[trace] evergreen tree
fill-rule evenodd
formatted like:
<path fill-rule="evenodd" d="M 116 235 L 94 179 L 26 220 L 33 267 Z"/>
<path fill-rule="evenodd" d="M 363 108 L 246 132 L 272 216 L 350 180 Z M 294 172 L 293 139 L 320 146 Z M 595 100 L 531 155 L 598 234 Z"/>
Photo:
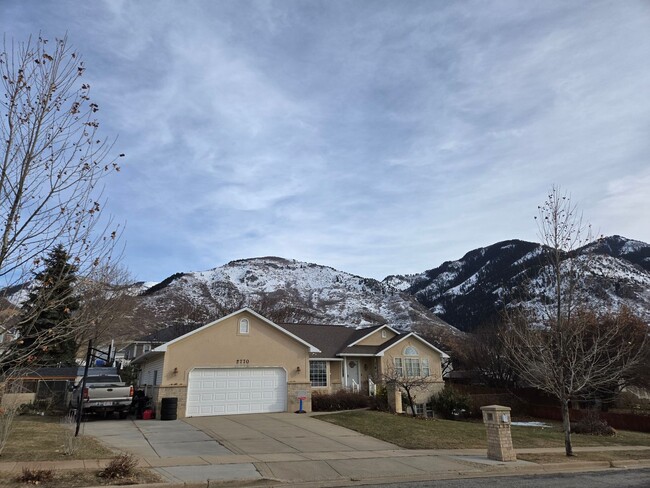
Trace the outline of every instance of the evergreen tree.
<path fill-rule="evenodd" d="M 16 351 L 17 355 L 29 351 L 28 364 L 35 366 L 70 366 L 75 364 L 77 346 L 73 332 L 72 315 L 79 307 L 79 301 L 74 292 L 74 285 L 78 268 L 69 262 L 70 256 L 63 245 L 59 244 L 46 256 L 43 269 L 35 274 L 36 285 L 32 290 L 28 299 L 24 305 L 19 326 L 20 340 Z"/>

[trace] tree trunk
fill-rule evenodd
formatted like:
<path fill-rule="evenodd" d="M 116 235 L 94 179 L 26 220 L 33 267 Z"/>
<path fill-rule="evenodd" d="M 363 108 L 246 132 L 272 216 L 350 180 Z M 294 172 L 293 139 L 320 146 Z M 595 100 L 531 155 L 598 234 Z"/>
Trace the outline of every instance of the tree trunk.
<path fill-rule="evenodd" d="M 562 417 L 563 427 L 565 439 L 565 448 L 566 456 L 574 456 L 572 448 L 571 437 L 570 413 L 569 410 L 569 400 L 562 399 L 561 403 L 562 405 L 561 409 L 562 413 Z"/>
<path fill-rule="evenodd" d="M 408 401 L 409 405 L 411 408 L 413 417 L 417 417 L 417 412 L 416 414 L 414 402 L 412 398 L 410 393 L 410 389 L 405 389 L 406 391 Z"/>

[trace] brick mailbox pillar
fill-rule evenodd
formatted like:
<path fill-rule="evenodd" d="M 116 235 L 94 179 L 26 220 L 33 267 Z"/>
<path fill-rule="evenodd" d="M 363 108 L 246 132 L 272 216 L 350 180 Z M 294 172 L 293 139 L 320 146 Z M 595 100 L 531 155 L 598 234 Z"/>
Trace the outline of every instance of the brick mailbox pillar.
<path fill-rule="evenodd" d="M 493 405 L 481 407 L 484 422 L 486 426 L 488 449 L 487 456 L 489 459 L 501 461 L 515 461 L 517 460 L 515 451 L 513 447 L 511 435 L 511 427 L 510 408 L 505 406 Z"/>

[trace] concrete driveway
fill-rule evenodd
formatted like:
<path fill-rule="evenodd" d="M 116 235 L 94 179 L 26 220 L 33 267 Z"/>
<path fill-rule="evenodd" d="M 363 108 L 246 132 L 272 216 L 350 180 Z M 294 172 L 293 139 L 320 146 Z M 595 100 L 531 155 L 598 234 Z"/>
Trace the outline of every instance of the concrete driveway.
<path fill-rule="evenodd" d="M 307 454 L 314 453 L 321 458 L 323 453 L 336 452 L 395 450 L 401 449 L 394 445 L 345 428 L 317 420 L 308 416 L 289 413 L 245 415 L 188 418 L 184 421 L 208 435 L 234 453 L 254 456 L 260 460 L 270 460 L 278 456 L 267 456 L 282 454 Z M 285 459 L 291 456 L 279 456 Z M 296 458 L 304 459 L 304 455 Z"/>
<path fill-rule="evenodd" d="M 381 480 L 429 479 L 463 473 L 472 475 L 504 463 L 489 461 L 482 456 L 460 456 L 455 452 L 408 450 L 308 416 L 288 413 L 205 417 L 199 417 L 173 421 L 94 421 L 86 424 L 84 431 L 116 449 L 131 452 L 140 457 L 142 465 L 150 467 L 170 481 L 189 483 L 208 480 L 233 481 L 268 479 L 292 483 L 312 483 Z M 530 464 L 523 461 L 510 463 L 510 468 Z"/>

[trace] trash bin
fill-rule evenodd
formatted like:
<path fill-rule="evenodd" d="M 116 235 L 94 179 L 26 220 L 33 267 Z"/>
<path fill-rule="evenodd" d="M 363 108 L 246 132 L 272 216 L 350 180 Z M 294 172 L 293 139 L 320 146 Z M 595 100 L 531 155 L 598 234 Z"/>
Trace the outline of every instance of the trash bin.
<path fill-rule="evenodd" d="M 161 399 L 161 405 L 160 420 L 177 420 L 177 407 L 178 399 L 174 397 L 170 397 Z"/>

